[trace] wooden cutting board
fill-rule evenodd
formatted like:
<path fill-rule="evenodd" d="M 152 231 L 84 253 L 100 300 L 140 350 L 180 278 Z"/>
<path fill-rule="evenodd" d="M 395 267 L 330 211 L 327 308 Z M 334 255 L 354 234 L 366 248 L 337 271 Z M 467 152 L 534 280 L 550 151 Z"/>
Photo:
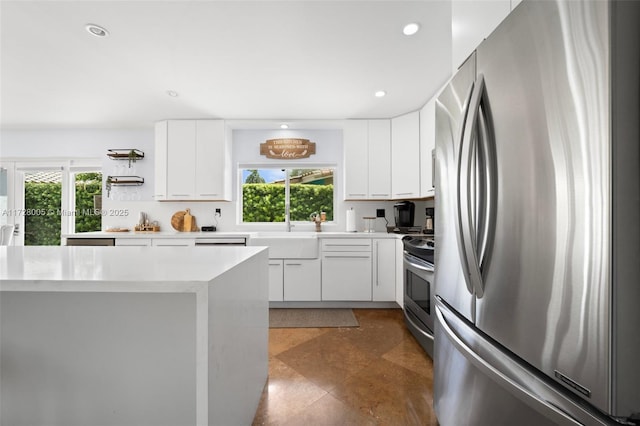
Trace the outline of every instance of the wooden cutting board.
<path fill-rule="evenodd" d="M 184 217 L 187 211 L 178 211 L 172 215 L 171 222 L 171 226 L 177 231 L 183 232 L 184 222 Z M 192 223 L 191 232 L 199 231 L 196 223 L 195 216 L 192 216 Z"/>

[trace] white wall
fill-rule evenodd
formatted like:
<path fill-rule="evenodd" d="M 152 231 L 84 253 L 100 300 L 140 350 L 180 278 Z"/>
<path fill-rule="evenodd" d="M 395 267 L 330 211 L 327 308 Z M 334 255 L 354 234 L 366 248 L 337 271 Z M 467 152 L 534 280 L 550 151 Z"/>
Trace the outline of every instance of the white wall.
<path fill-rule="evenodd" d="M 109 159 L 106 155 L 108 149 L 136 148 L 145 152 L 145 158 L 135 163 L 136 174 L 145 178 L 145 184 L 138 188 L 140 200 L 103 199 L 103 211 L 123 211 L 125 215 L 107 215 L 103 217 L 103 229 L 110 227 L 124 227 L 131 228 L 137 223 L 139 212 L 147 212 L 151 220 L 157 220 L 163 231 L 171 231 L 170 219 L 175 212 L 190 208 L 198 226 L 217 225 L 218 231 L 252 230 L 269 229 L 263 225 L 238 225 L 237 220 L 237 201 L 229 202 L 157 202 L 152 200 L 154 180 L 154 134 L 152 128 L 132 130 L 73 130 L 1 131 L 0 136 L 0 160 L 63 158 L 95 158 L 101 160 L 104 176 L 112 174 L 118 162 Z M 393 201 L 343 201 L 342 169 L 343 165 L 342 129 L 285 130 L 233 129 L 233 181 L 234 199 L 237 199 L 238 165 L 285 165 L 289 167 L 296 165 L 331 165 L 336 167 L 335 200 L 335 223 L 322 225 L 325 231 L 345 231 L 346 210 L 352 208 L 356 211 L 357 229 L 364 230 L 365 224 L 362 216 L 375 216 L 376 209 L 383 208 L 390 225 L 394 224 Z M 259 154 L 259 144 L 268 139 L 281 137 L 307 138 L 316 143 L 316 154 L 307 159 L 290 162 L 269 159 Z M 433 205 L 433 201 L 421 201 L 416 203 L 416 227 L 424 222 L 424 207 Z M 386 224 L 385 219 L 375 219 L 375 230 L 384 233 Z M 314 224 L 299 224 L 296 230 L 314 230 Z M 221 209 L 221 217 L 214 218 L 215 208 Z"/>

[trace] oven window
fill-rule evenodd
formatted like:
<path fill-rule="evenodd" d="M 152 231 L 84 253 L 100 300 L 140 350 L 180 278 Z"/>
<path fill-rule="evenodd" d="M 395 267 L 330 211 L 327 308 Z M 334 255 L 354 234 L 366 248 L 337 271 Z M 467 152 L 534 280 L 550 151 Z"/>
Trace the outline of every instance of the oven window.
<path fill-rule="evenodd" d="M 405 288 L 406 296 L 409 298 L 430 316 L 430 291 L 431 283 L 409 270 L 405 270 Z"/>

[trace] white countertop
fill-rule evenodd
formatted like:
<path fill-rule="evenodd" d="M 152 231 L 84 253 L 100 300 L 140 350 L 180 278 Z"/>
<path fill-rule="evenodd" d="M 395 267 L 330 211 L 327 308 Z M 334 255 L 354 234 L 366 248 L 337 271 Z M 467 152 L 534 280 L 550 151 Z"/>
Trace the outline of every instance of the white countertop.
<path fill-rule="evenodd" d="M 179 287 L 183 283 L 207 283 L 227 271 L 267 248 L 262 247 L 185 247 L 178 250 L 167 247 L 95 247 L 37 246 L 19 247 L 0 247 L 0 290 L 5 291 L 48 288 L 58 290 L 73 288 L 77 291 L 79 285 L 85 286 L 87 282 L 104 284 L 108 283 L 115 284 L 126 283 L 130 291 L 137 289 L 143 290 L 161 284 L 171 284 L 164 290 L 171 291 L 185 291 L 185 287 Z M 110 288 L 104 285 L 100 288 Z"/>
<path fill-rule="evenodd" d="M 248 238 L 254 237 L 258 235 L 263 236 L 269 235 L 271 231 L 204 232 L 183 232 L 173 231 L 151 232 L 114 232 L 99 231 L 95 232 L 91 232 L 68 234 L 63 234 L 62 238 L 123 238 L 127 239 L 134 238 L 192 238 L 196 239 L 203 238 L 231 238 L 235 237 Z M 359 238 L 400 239 L 406 235 L 400 234 L 381 232 L 371 232 L 373 233 L 359 232 L 298 232 L 294 231 L 287 233 L 280 231 L 275 231 L 273 235 L 294 237 L 304 235 L 314 235 L 318 238 Z"/>

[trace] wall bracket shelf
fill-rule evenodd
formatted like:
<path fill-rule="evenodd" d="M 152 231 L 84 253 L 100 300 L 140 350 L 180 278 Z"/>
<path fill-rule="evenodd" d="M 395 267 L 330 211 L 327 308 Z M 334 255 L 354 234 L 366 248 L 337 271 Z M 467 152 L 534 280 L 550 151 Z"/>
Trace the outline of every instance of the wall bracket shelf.
<path fill-rule="evenodd" d="M 136 161 L 144 158 L 144 152 L 140 150 L 136 149 L 108 149 L 107 155 L 110 159 L 115 160 L 123 160 Z"/>
<path fill-rule="evenodd" d="M 107 196 L 109 196 L 112 186 L 141 186 L 144 182 L 144 178 L 139 176 L 107 176 L 106 180 L 106 184 Z"/>

